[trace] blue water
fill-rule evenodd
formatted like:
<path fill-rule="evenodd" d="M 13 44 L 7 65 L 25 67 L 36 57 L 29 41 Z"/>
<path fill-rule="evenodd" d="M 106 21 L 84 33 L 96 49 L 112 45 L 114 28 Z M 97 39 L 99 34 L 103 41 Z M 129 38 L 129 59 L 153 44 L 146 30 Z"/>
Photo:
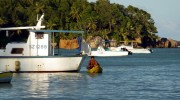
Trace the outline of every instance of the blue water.
<path fill-rule="evenodd" d="M 61 100 L 67 100 L 65 99 L 72 100 L 180 100 L 180 48 L 172 48 L 168 49 L 152 49 L 155 51 L 151 54 L 134 54 L 129 56 L 123 57 L 105 57 L 107 58 L 100 57 L 96 57 L 103 69 L 103 74 L 90 74 L 86 73 L 86 68 L 89 58 L 87 58 L 82 67 L 80 73 L 28 73 L 14 74 L 11 84 L 0 84 L 0 100 L 7 100 L 11 99 L 18 100 L 20 99 L 25 100 L 37 100 L 41 99 L 56 100 L 56 99 Z"/>

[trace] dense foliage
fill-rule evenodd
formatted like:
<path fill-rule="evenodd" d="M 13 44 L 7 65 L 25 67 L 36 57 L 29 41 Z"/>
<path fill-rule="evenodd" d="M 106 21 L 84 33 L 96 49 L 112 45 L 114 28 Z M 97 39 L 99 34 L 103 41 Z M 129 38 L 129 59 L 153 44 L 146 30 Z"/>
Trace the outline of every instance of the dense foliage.
<path fill-rule="evenodd" d="M 98 35 L 105 39 L 120 41 L 138 41 L 143 46 L 152 46 L 157 36 L 155 33 L 157 33 L 157 29 L 154 25 L 154 21 L 149 13 L 141 9 L 131 6 L 125 7 L 119 4 L 113 4 L 108 0 L 97 0 L 96 2 L 90 3 L 86 0 L 1 0 L 0 7 L 0 27 L 23 26 L 36 25 L 37 20 L 36 19 L 37 15 L 45 14 L 45 19 L 44 23 L 47 29 L 55 29 L 82 30 L 86 31 L 86 38 L 89 38 L 90 36 L 94 36 Z M 1 35 L 1 43 L 5 41 L 9 40 L 5 35 Z"/>

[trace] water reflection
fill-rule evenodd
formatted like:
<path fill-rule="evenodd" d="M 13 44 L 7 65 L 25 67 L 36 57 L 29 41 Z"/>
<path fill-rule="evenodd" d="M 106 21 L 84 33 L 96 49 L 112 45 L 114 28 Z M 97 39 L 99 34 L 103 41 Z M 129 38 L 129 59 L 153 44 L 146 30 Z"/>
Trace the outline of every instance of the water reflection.
<path fill-rule="evenodd" d="M 12 84 L 10 83 L 0 83 L 0 89 L 4 89 L 2 88 L 7 89 L 12 88 Z"/>
<path fill-rule="evenodd" d="M 83 87 L 81 86 L 87 86 L 85 85 L 80 85 L 83 84 L 87 84 L 85 80 L 87 79 L 87 74 L 83 73 L 27 73 L 22 73 L 20 74 L 16 74 L 14 75 L 13 86 L 15 86 L 19 89 L 24 88 L 26 89 L 23 89 L 28 91 L 23 91 L 23 93 L 22 94 L 18 94 L 20 95 L 24 98 L 39 98 L 37 97 L 46 98 L 56 98 L 63 97 L 65 93 L 66 94 L 68 95 L 70 94 L 74 94 L 77 92 L 84 92 L 79 90 L 81 89 L 78 89 Z"/>
<path fill-rule="evenodd" d="M 88 96 L 86 95 L 90 93 L 87 91 L 94 89 L 92 86 L 94 86 L 94 80 L 99 80 L 98 78 L 103 74 L 89 74 L 86 72 L 81 72 L 77 73 L 14 73 L 13 78 L 11 82 L 11 84 L 0 84 L 0 93 L 7 93 L 9 94 L 3 95 L 0 94 L 0 99 L 2 98 L 13 99 L 11 98 L 17 99 L 21 98 L 22 99 L 43 99 L 56 98 L 54 99 L 60 98 L 65 99 L 71 97 L 73 97 L 72 99 L 78 99 L 82 97 L 80 96 Z M 73 96 L 77 97 L 78 98 L 73 98 L 75 97 Z"/>
<path fill-rule="evenodd" d="M 103 74 L 101 73 L 88 73 L 89 76 L 93 78 L 97 77 Z"/>

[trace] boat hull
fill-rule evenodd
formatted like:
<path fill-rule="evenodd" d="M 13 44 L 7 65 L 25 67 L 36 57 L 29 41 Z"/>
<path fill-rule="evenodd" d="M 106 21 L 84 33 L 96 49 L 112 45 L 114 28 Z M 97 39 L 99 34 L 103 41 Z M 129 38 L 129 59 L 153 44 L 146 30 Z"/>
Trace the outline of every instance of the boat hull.
<path fill-rule="evenodd" d="M 11 72 L 1 72 L 0 75 L 0 83 L 10 83 L 12 79 L 13 73 Z"/>
<path fill-rule="evenodd" d="M 86 56 L 47 56 L 30 56 L 32 57 L 27 56 L 11 57 L 6 56 L 4 57 L 0 57 L 0 71 L 5 71 L 20 72 L 77 72 L 79 71 L 84 60 Z"/>
<path fill-rule="evenodd" d="M 108 57 L 109 55 L 109 57 L 114 56 L 127 56 L 128 54 L 128 52 L 124 51 L 104 51 L 102 52 L 98 51 L 91 51 L 91 54 L 88 56 L 103 56 L 101 57 L 106 56 Z"/>
<path fill-rule="evenodd" d="M 117 50 L 125 49 L 124 48 L 133 53 L 152 53 L 152 50 L 147 48 L 134 48 L 131 46 L 123 46 L 125 45 L 117 47 Z"/>
<path fill-rule="evenodd" d="M 102 73 L 103 69 L 99 66 L 96 66 L 90 69 L 89 68 L 87 72 L 90 73 Z"/>
<path fill-rule="evenodd" d="M 133 53 L 153 53 L 148 49 L 131 49 L 128 51 L 131 51 Z"/>

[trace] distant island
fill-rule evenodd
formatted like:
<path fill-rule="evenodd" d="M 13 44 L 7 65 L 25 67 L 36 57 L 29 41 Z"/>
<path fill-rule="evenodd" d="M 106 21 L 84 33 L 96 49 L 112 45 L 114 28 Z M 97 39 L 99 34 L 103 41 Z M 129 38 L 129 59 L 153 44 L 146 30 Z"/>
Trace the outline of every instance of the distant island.
<path fill-rule="evenodd" d="M 157 33 L 158 33 L 156 26 L 154 21 L 149 13 L 143 10 L 136 7 L 131 6 L 125 7 L 124 5 L 112 3 L 108 0 L 98 0 L 95 2 L 89 2 L 86 0 L 17 0 L 2 0 L 0 4 L 0 13 L 1 11 L 0 20 L 0 27 L 28 26 L 35 25 L 37 17 L 44 13 L 45 14 L 44 23 L 46 29 L 67 30 L 85 30 L 83 37 L 86 41 L 92 40 L 93 38 L 98 36 L 105 40 L 114 41 L 118 43 L 122 41 L 128 42 L 129 41 L 134 41 L 137 47 L 177 47 L 178 43 L 173 40 L 164 38 L 160 38 Z M 0 47 L 2 48 L 10 41 L 26 41 L 27 37 L 27 34 L 21 34 L 28 32 L 20 31 L 9 31 L 10 36 L 6 36 L 6 31 L 0 31 Z M 63 39 L 71 39 L 76 38 L 76 35 L 68 34 L 57 34 Z M 55 42 L 59 44 L 59 38 L 55 38 Z"/>
<path fill-rule="evenodd" d="M 90 45 L 92 48 L 97 48 L 99 44 L 100 43 L 101 43 L 106 47 L 115 47 L 123 45 L 130 45 L 136 48 L 141 48 L 143 47 L 139 46 L 137 41 L 119 41 L 119 42 L 115 40 L 105 40 L 99 36 L 94 36 L 96 37 L 92 37 L 88 39 L 87 40 L 87 41 Z M 171 39 L 163 38 L 159 38 L 155 41 L 154 42 L 153 47 L 147 47 L 150 48 L 178 48 L 176 47 L 180 46 L 180 41 L 178 41 Z"/>

